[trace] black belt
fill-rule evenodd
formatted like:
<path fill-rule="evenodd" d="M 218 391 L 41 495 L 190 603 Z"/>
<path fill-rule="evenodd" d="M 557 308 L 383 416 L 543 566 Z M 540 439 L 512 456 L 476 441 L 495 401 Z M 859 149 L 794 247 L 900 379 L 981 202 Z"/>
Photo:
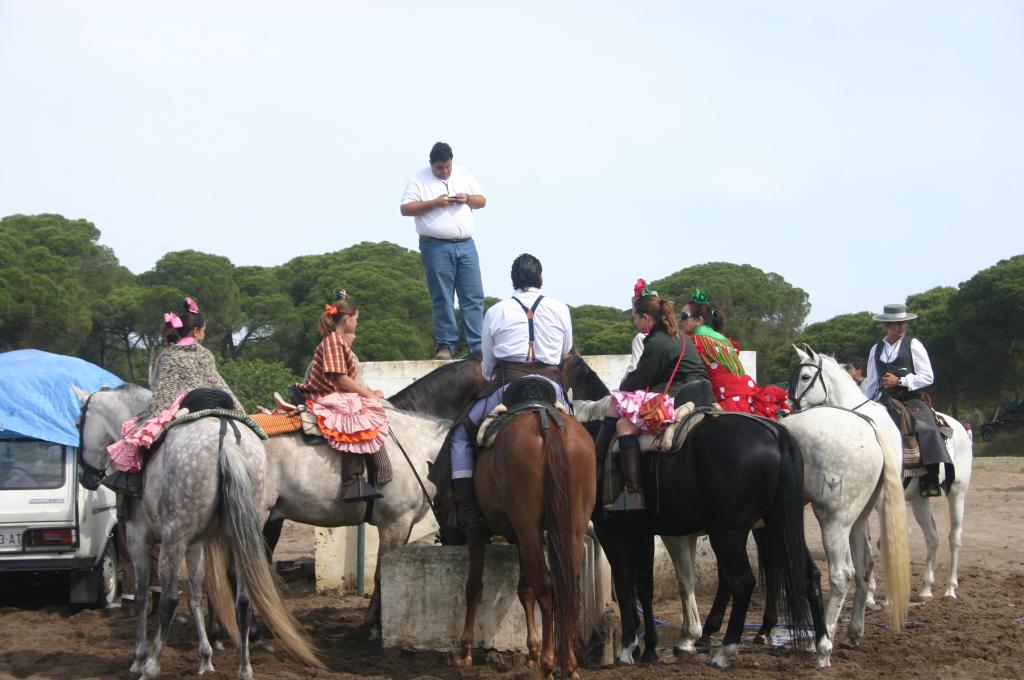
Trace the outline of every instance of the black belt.
<path fill-rule="evenodd" d="M 461 238 L 449 239 L 432 237 L 424 235 L 424 238 L 452 243 L 460 243 L 465 242 L 471 239 L 472 237 Z"/>

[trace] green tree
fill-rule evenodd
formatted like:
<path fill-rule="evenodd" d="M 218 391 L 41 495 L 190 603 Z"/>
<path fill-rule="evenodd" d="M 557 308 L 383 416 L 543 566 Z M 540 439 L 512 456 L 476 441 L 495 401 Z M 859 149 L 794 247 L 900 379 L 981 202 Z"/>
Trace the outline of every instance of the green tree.
<path fill-rule="evenodd" d="M 219 365 L 220 372 L 248 413 L 254 412 L 257 405 L 272 406 L 274 392 L 287 393 L 288 385 L 301 381 L 299 377 L 280 362 L 269 362 L 255 359 L 251 360 L 242 360 L 226 361 Z"/>
<path fill-rule="evenodd" d="M 155 264 L 154 269 L 140 276 L 144 285 L 171 287 L 196 300 L 207 321 L 207 345 L 224 356 L 231 356 L 234 343 L 233 338 L 235 332 L 241 327 L 243 320 L 241 308 L 239 287 L 234 278 L 234 266 L 227 257 L 190 250 L 167 253 Z M 179 312 L 183 300 L 176 300 L 168 309 Z"/>
<path fill-rule="evenodd" d="M 927 388 L 936 408 L 957 417 L 967 389 L 968 366 L 959 353 L 956 343 L 957 315 L 951 313 L 950 305 L 958 290 L 951 287 L 937 287 L 928 291 L 909 296 L 906 301 L 908 311 L 918 314 L 918 318 L 910 322 L 909 334 L 919 339 L 927 349 L 935 377 L 933 385 Z"/>
<path fill-rule="evenodd" d="M 954 343 L 966 367 L 962 376 L 973 396 L 986 407 L 991 407 L 1004 400 L 1022 398 L 1021 387 L 1024 383 L 1024 255 L 1016 255 L 978 273 L 961 285 L 949 303 L 950 314 L 955 321 Z"/>
<path fill-rule="evenodd" d="M 797 358 L 792 345 L 801 347 L 806 343 L 817 352 L 833 355 L 838 360 L 844 362 L 854 357 L 867 358 L 871 345 L 881 337 L 880 323 L 873 321 L 871 312 L 860 312 L 836 316 L 829 320 L 808 325 L 790 342 L 770 350 L 764 355 L 758 357 L 759 373 L 759 382 L 778 382 L 787 378 L 796 366 Z"/>
<path fill-rule="evenodd" d="M 33 347 L 61 353 L 80 353 L 92 359 L 89 347 L 84 347 L 98 321 L 104 296 L 113 288 L 131 280 L 131 273 L 119 264 L 112 251 L 98 243 L 100 231 L 87 220 L 70 220 L 55 214 L 13 215 L 0 219 L 0 344 L 10 348 Z"/>
<path fill-rule="evenodd" d="M 778 356 L 780 349 L 795 339 L 810 309 L 807 292 L 791 285 L 779 274 L 765 272 L 750 265 L 740 265 L 723 262 L 712 262 L 687 268 L 650 284 L 664 297 L 675 301 L 677 309 L 689 301 L 698 287 L 707 293 L 713 307 L 724 311 L 727 321 L 725 334 L 741 343 L 744 349 L 755 351 L 761 355 Z M 787 378 L 786 370 L 779 373 L 776 362 L 771 362 L 770 369 L 759 376 L 762 382 L 774 382 Z"/>
<path fill-rule="evenodd" d="M 629 353 L 632 339 L 636 332 L 632 324 L 629 311 L 618 310 L 612 307 L 593 305 L 582 305 L 571 309 L 575 345 L 580 353 L 592 355 L 601 354 L 618 354 Z"/>

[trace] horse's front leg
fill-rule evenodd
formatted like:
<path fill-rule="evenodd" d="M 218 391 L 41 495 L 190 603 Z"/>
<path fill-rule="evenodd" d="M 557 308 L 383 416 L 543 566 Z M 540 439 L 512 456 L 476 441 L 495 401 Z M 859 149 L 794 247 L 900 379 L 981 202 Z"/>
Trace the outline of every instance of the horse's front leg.
<path fill-rule="evenodd" d="M 948 538 L 950 555 L 948 584 L 944 596 L 953 599 L 957 598 L 959 553 L 962 543 L 966 486 L 954 482 L 948 497 L 950 525 Z"/>
<path fill-rule="evenodd" d="M 153 678 L 158 676 L 160 672 L 160 660 L 178 602 L 177 574 L 183 558 L 184 546 L 177 542 L 164 540 L 161 544 L 159 564 L 159 576 L 162 591 L 157 612 L 158 621 L 152 651 L 143 668 L 142 678 Z"/>
<path fill-rule="evenodd" d="M 212 661 L 212 648 L 207 634 L 202 603 L 203 597 L 204 570 L 203 557 L 203 546 L 202 542 L 195 542 L 186 551 L 186 562 L 189 583 L 188 602 L 196 627 L 199 644 L 200 666 L 197 672 L 200 676 L 207 671 L 215 671 Z"/>
<path fill-rule="evenodd" d="M 540 641 L 536 631 L 535 613 L 536 595 L 525 579 L 524 575 L 520 573 L 518 584 L 518 594 L 526 616 L 527 636 L 527 647 L 528 653 L 526 662 L 527 668 L 535 668 L 539 662 L 540 654 Z"/>
<path fill-rule="evenodd" d="M 867 526 L 867 516 L 863 516 L 852 528 L 850 540 L 855 575 L 854 579 L 855 587 L 851 618 L 842 645 L 851 648 L 857 647 L 864 632 L 865 622 L 865 611 L 867 607 L 868 579 L 873 571 L 873 559 L 870 548 L 870 539 Z M 834 640 L 834 631 L 829 631 Z"/>
<path fill-rule="evenodd" d="M 146 648 L 147 628 L 147 620 L 150 596 L 150 553 L 152 546 L 148 534 L 144 528 L 130 522 L 127 530 L 128 547 L 132 562 L 135 580 L 135 597 L 134 604 L 136 620 L 136 640 L 133 652 L 133 662 L 130 668 L 131 673 L 141 673 L 147 658 Z"/>
<path fill-rule="evenodd" d="M 933 517 L 930 511 L 929 499 L 917 497 L 910 502 L 916 520 L 922 530 L 927 548 L 927 556 L 923 576 L 923 586 L 918 595 L 919 599 L 925 600 L 933 597 L 932 587 L 934 582 L 934 575 L 938 543 L 938 531 Z"/>
<path fill-rule="evenodd" d="M 679 537 L 661 537 L 674 564 L 682 612 L 682 623 L 680 637 L 673 649 L 676 656 L 696 653 L 695 643 L 703 634 L 695 597 L 696 572 L 695 568 L 697 535 Z"/>
<path fill-rule="evenodd" d="M 484 555 L 487 539 L 483 534 L 482 530 L 471 531 L 468 537 L 469 559 L 469 565 L 466 589 L 466 611 L 464 629 L 460 642 L 460 646 L 454 661 L 457 667 L 468 668 L 473 665 L 472 651 L 474 640 L 474 627 L 476 610 L 482 593 L 482 579 L 484 564 Z"/>
<path fill-rule="evenodd" d="M 638 556 L 637 596 L 643 611 L 644 635 L 644 650 L 640 661 L 647 662 L 654 662 L 658 660 L 657 649 L 658 638 L 653 607 L 654 548 L 654 534 L 645 533 L 644 541 Z"/>

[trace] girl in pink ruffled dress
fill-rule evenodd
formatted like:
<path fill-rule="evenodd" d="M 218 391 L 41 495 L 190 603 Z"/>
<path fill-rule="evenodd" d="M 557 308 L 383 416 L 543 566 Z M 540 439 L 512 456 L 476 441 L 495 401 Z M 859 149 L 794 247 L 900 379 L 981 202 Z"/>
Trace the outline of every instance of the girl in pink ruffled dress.
<path fill-rule="evenodd" d="M 355 357 L 346 338 L 355 336 L 359 313 L 356 303 L 342 289 L 335 302 L 325 304 L 318 328 L 322 339 L 315 351 L 307 380 L 297 386 L 306 398 L 306 406 L 313 413 L 328 444 L 342 454 L 342 478 L 343 500 L 357 501 L 380 496 L 376 489 L 362 480 L 364 469 L 363 457 L 381 452 L 389 432 L 388 415 L 380 401 L 384 393 L 369 388 L 360 382 Z"/>
<path fill-rule="evenodd" d="M 108 450 L 115 473 L 104 478 L 104 484 L 118 491 L 141 498 L 142 484 L 143 452 L 149 449 L 180 410 L 182 401 L 192 390 L 207 389 L 224 391 L 230 398 L 234 409 L 241 411 L 242 407 L 218 372 L 214 355 L 201 344 L 205 336 L 206 320 L 193 299 L 186 297 L 179 312 L 165 311 L 163 331 L 165 349 L 157 359 L 151 386 L 153 393 L 149 406 L 141 413 L 122 424 L 122 439 L 109 446 Z M 118 389 L 133 389 L 128 386 Z"/>

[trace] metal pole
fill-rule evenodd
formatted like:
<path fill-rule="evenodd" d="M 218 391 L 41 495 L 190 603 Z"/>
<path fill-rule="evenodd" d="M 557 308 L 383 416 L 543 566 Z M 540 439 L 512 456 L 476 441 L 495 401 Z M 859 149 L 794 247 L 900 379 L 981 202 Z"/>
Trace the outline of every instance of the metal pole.
<path fill-rule="evenodd" d="M 364 583 L 365 577 L 365 552 L 366 548 L 365 543 L 365 523 L 360 523 L 357 528 L 357 554 L 356 577 L 356 594 L 361 597 L 365 595 L 365 587 Z"/>

